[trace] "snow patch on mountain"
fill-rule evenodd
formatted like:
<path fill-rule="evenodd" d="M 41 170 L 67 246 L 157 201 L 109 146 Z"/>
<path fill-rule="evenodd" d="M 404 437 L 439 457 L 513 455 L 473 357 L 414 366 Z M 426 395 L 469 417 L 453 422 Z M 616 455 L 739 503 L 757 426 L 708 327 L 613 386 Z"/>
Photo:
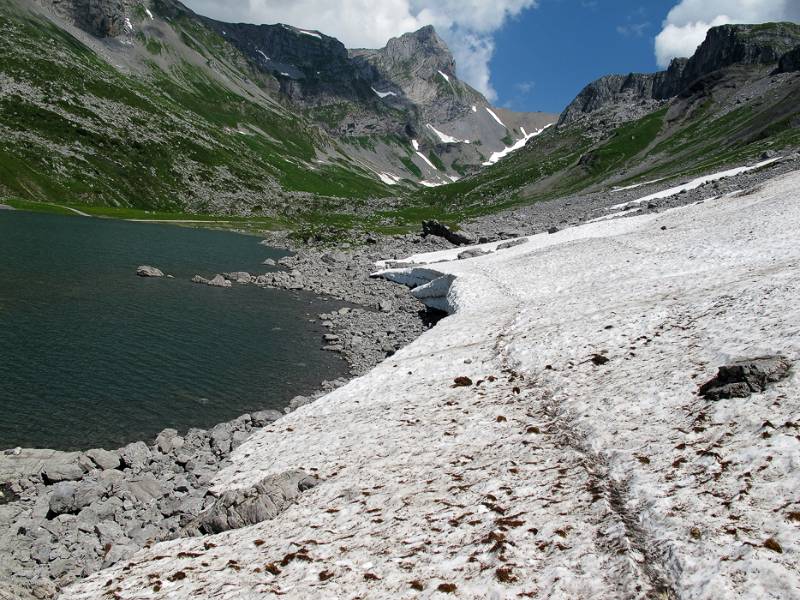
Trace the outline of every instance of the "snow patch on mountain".
<path fill-rule="evenodd" d="M 726 178 L 731 177 L 750 171 L 758 169 L 783 160 L 783 157 L 777 157 L 762 161 L 751 166 L 743 166 L 696 178 L 687 183 L 665 190 L 628 202 L 622 203 L 609 207 L 608 210 L 617 210 L 658 199 L 667 198 L 681 193 L 685 191 L 690 191 L 698 188 L 706 184 Z"/>
<path fill-rule="evenodd" d="M 491 115 L 496 122 L 502 126 L 507 129 L 506 125 L 503 122 L 493 110 L 487 106 L 488 107 L 485 107 L 486 111 Z"/>
<path fill-rule="evenodd" d="M 490 166 L 497 163 L 498 161 L 512 153 L 524 147 L 530 139 L 542 134 L 547 129 L 553 125 L 549 124 L 544 127 L 530 134 L 526 133 L 525 129 L 521 128 L 523 135 L 523 137 L 512 145 L 492 154 L 488 160 L 483 163 L 484 166 Z"/>
<path fill-rule="evenodd" d="M 381 92 L 376 89 L 372 86 L 372 91 L 378 96 L 382 99 L 392 96 L 396 96 L 398 95 L 394 92 L 390 91 L 386 92 Z"/>
<path fill-rule="evenodd" d="M 427 124 L 427 127 L 433 131 L 439 138 L 442 143 L 447 144 L 455 144 L 462 143 L 469 144 L 471 140 L 462 140 L 446 134 L 440 131 L 430 124 Z"/>

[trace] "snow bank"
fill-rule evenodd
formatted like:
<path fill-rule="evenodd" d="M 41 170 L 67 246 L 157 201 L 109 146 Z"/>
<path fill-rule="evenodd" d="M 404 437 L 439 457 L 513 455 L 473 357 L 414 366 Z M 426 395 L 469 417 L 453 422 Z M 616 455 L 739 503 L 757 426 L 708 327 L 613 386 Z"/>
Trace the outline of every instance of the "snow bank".
<path fill-rule="evenodd" d="M 435 166 L 430 160 L 430 159 L 421 152 L 417 151 L 416 153 L 432 170 L 436 171 L 438 170 Z"/>
<path fill-rule="evenodd" d="M 800 360 L 800 244 L 799 173 L 773 181 L 754 194 L 534 236 L 527 243 L 468 260 L 456 260 L 463 248 L 414 258 L 427 266 L 392 270 L 385 275 L 426 284 L 448 276 L 431 295 L 445 298 L 454 314 L 366 375 L 260 431 L 234 452 L 232 465 L 215 477 L 215 491 L 241 489 L 268 476 L 296 469 L 319 476 L 322 482 L 274 520 L 215 536 L 161 543 L 64 591 L 63 600 L 93 600 L 111 592 L 120 599 L 259 598 L 436 598 L 497 599 L 528 597 L 573 600 L 659 597 L 704 600 L 800 598 L 798 505 L 800 485 L 800 375 L 796 368 L 790 378 L 751 398 L 708 402 L 695 393 L 731 357 L 780 352 L 793 361 Z"/>
<path fill-rule="evenodd" d="M 500 151 L 493 153 L 489 159 L 483 163 L 483 166 L 490 166 L 497 163 L 500 160 L 510 154 L 524 147 L 529 140 L 540 135 L 553 124 L 549 124 L 530 134 L 525 132 L 524 128 L 522 128 L 523 137 L 511 146 L 507 147 Z"/>
<path fill-rule="evenodd" d="M 697 178 L 687 183 L 652 194 L 639 199 L 611 206 L 608 210 L 616 210 L 643 203 L 653 200 L 667 198 L 681 193 L 681 192 L 694 190 L 708 183 L 725 178 L 735 176 L 750 171 L 758 169 L 783 160 L 783 156 L 763 161 L 751 166 L 745 166 L 736 168 Z"/>
<path fill-rule="evenodd" d="M 486 110 L 493 119 L 499 124 L 505 128 L 507 128 L 506 126 L 501 120 L 495 112 L 493 111 L 488 106 L 484 108 L 486 109 Z"/>
<path fill-rule="evenodd" d="M 469 144 L 471 140 L 462 140 L 446 134 L 440 131 L 434 127 L 430 124 L 427 124 L 427 127 L 433 131 L 439 138 L 442 143 L 447 144 L 453 144 L 462 143 Z"/>
<path fill-rule="evenodd" d="M 382 172 L 377 174 L 382 182 L 388 185 L 397 185 L 403 178 L 390 173 Z"/>
<path fill-rule="evenodd" d="M 382 99 L 392 96 L 396 96 L 397 94 L 396 93 L 391 91 L 385 92 L 381 92 L 372 87 L 372 91 L 378 96 Z"/>

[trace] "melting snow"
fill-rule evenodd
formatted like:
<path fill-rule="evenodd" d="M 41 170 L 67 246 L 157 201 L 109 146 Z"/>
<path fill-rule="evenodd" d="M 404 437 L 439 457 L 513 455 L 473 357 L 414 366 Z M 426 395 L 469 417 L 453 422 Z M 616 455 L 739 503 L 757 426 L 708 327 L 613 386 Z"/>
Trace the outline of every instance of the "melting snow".
<path fill-rule="evenodd" d="M 449 144 L 464 143 L 468 144 L 471 142 L 468 140 L 461 140 L 443 133 L 436 129 L 431 124 L 427 124 L 427 127 L 431 129 L 440 139 L 442 143 Z"/>
<path fill-rule="evenodd" d="M 502 126 L 507 128 L 505 125 L 497 115 L 494 111 L 492 111 L 488 106 L 484 108 L 486 109 L 486 110 L 494 119 L 498 123 Z"/>
<path fill-rule="evenodd" d="M 449 84 L 450 82 L 450 80 L 449 76 L 440 70 L 438 72 Z"/>
<path fill-rule="evenodd" d="M 441 186 L 445 184 L 445 182 L 437 181 L 423 180 L 419 182 L 423 186 L 431 188 Z"/>
<path fill-rule="evenodd" d="M 783 160 L 783 156 L 763 161 L 751 166 L 745 166 L 732 169 L 697 178 L 685 184 L 652 194 L 639 199 L 611 206 L 608 210 L 615 210 L 657 199 L 661 199 L 676 195 L 684 191 L 690 191 L 698 188 L 710 182 L 716 181 L 724 178 L 735 176 L 753 170 L 758 169 L 773 163 Z"/>
<path fill-rule="evenodd" d="M 393 92 L 390 91 L 386 92 L 381 92 L 372 87 L 372 91 L 382 99 L 391 96 L 396 96 L 397 94 Z"/>
<path fill-rule="evenodd" d="M 517 150 L 523 148 L 530 139 L 539 135 L 553 124 L 549 124 L 544 127 L 530 134 L 526 133 L 524 128 L 522 128 L 523 138 L 519 140 L 513 145 L 502 150 L 494 153 L 492 155 L 487 161 L 482 164 L 485 166 L 489 166 L 494 164 L 506 156 Z"/>
<path fill-rule="evenodd" d="M 474 104 L 471 108 L 472 112 L 475 113 L 477 112 L 477 108 Z"/>
<path fill-rule="evenodd" d="M 402 178 L 390 173 L 386 173 L 382 172 L 383 173 L 377 173 L 382 182 L 388 185 L 396 185 L 400 182 Z"/>
<path fill-rule="evenodd" d="M 800 244 L 800 173 L 791 173 L 750 195 L 533 236 L 524 244 L 468 260 L 455 260 L 463 248 L 416 257 L 428 265 L 386 272 L 386 277 L 419 285 L 413 294 L 456 311 L 361 378 L 257 431 L 231 454 L 231 465 L 214 476 L 213 491 L 246 489 L 262 479 L 297 469 L 318 475 L 321 482 L 275 519 L 221 534 L 159 543 L 62 591 L 61 600 L 94 600 L 112 592 L 122 600 L 162 600 L 268 598 L 367 598 L 381 600 L 411 597 L 409 581 L 424 588 L 420 598 L 449 598 L 437 589 L 455 589 L 458 600 L 531 596 L 561 600 L 662 597 L 706 600 L 798 597 L 798 513 L 800 371 L 752 398 L 707 402 L 696 391 L 730 357 L 780 351 L 793 361 L 800 361 Z M 453 386 L 455 378 L 468 378 L 481 385 Z"/>
<path fill-rule="evenodd" d="M 127 33 L 131 33 L 135 30 L 129 18 L 126 17 L 124 20 L 124 29 Z"/>
<path fill-rule="evenodd" d="M 270 61 L 271 60 L 263 51 L 259 50 L 257 50 L 257 53 L 261 54 L 261 55 L 266 61 Z"/>
<path fill-rule="evenodd" d="M 412 145 L 415 151 L 419 151 L 420 146 L 417 140 L 416 139 L 412 139 Z"/>
<path fill-rule="evenodd" d="M 432 170 L 438 170 L 428 158 L 421 152 L 417 152 L 417 155 L 424 160 L 424 162 L 428 164 Z"/>
<path fill-rule="evenodd" d="M 612 193 L 615 192 L 625 191 L 635 189 L 641 187 L 659 182 L 663 180 L 663 177 L 658 179 L 649 181 L 622 187 L 615 187 L 610 190 Z"/>
<path fill-rule="evenodd" d="M 299 29 L 298 31 L 302 34 L 320 39 L 322 39 L 322 36 L 318 33 L 311 31 Z"/>
<path fill-rule="evenodd" d="M 153 15 L 149 9 L 147 8 L 144 9 L 147 16 L 152 20 L 154 19 Z"/>

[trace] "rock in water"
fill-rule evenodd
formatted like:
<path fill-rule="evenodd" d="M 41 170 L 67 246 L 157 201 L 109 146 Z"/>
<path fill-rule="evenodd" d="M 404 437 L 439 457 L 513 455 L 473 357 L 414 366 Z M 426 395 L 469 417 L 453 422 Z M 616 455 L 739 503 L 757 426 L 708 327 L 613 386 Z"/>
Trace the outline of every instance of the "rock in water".
<path fill-rule="evenodd" d="M 164 273 L 160 269 L 150 266 L 144 265 L 146 266 L 139 266 L 137 269 L 136 274 L 141 277 L 164 277 Z"/>
<path fill-rule="evenodd" d="M 230 281 L 241 284 L 246 284 L 251 282 L 251 277 L 250 273 L 246 272 L 233 272 L 223 274 L 224 278 Z"/>
<path fill-rule="evenodd" d="M 786 378 L 791 365 L 786 359 L 780 356 L 769 356 L 743 360 L 719 367 L 717 375 L 702 386 L 699 391 L 700 395 L 710 400 L 717 400 L 729 398 L 744 398 L 764 391 L 770 383 L 774 383 Z"/>
<path fill-rule="evenodd" d="M 207 285 L 214 287 L 228 288 L 232 287 L 232 283 L 223 276 L 218 274 L 213 278 L 207 282 Z"/>

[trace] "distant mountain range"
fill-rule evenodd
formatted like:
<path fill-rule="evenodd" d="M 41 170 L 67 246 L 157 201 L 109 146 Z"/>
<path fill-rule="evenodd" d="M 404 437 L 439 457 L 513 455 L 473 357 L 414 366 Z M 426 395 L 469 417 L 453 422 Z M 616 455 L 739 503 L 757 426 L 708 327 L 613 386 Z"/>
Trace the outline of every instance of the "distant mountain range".
<path fill-rule="evenodd" d="M 40 201 L 314 221 L 331 220 L 347 228 L 355 215 L 381 215 L 370 223 L 390 227 L 430 215 L 452 220 L 516 204 L 710 168 L 800 144 L 800 26 L 791 23 L 715 27 L 692 59 L 677 59 L 662 73 L 606 76 L 586 87 L 561 115 L 510 112 L 491 106 L 484 96 L 457 78 L 453 55 L 431 26 L 391 40 L 382 50 L 347 49 L 337 39 L 287 25 L 228 24 L 199 16 L 175 0 L 8 0 L 0 6 L 0 132 L 0 196 Z"/>

